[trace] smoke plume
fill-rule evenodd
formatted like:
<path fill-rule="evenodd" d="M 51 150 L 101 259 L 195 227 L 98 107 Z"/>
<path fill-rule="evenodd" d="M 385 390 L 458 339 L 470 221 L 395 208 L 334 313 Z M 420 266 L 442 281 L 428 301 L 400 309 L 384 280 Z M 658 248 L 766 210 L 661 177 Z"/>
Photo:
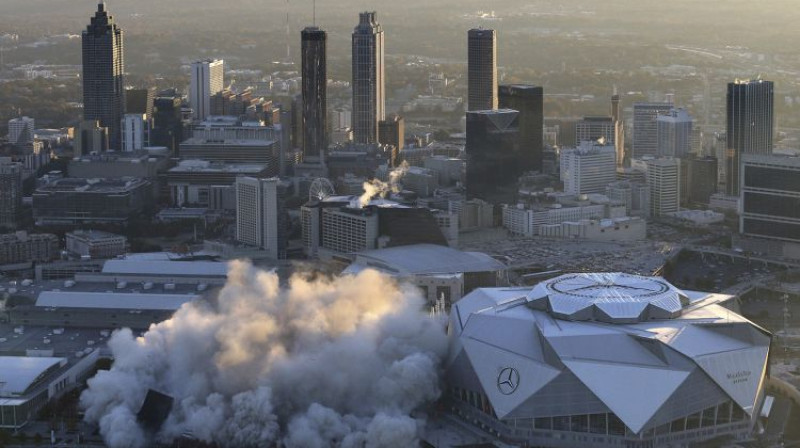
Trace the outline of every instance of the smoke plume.
<path fill-rule="evenodd" d="M 115 332 L 108 342 L 116 361 L 110 371 L 101 371 L 88 382 L 89 387 L 80 397 L 87 421 L 98 423 L 106 443 L 113 448 L 136 448 L 174 439 L 186 433 L 206 442 L 231 447 L 271 446 L 276 443 L 289 447 L 390 447 L 415 445 L 423 423 L 424 406 L 439 398 L 439 361 L 447 349 L 442 325 L 424 315 L 423 300 L 413 288 L 396 284 L 392 279 L 369 269 L 355 276 L 312 280 L 296 274 L 282 287 L 276 274 L 256 269 L 246 262 L 232 262 L 228 280 L 215 305 L 204 302 L 184 305 L 171 319 L 154 325 L 140 338 L 125 329 Z M 158 434 L 149 434 L 136 423 L 136 414 L 149 388 L 175 397 L 171 413 Z"/>
<path fill-rule="evenodd" d="M 390 171 L 386 182 L 377 179 L 373 179 L 363 183 L 364 192 L 359 198 L 359 205 L 362 208 L 368 205 L 371 199 L 377 196 L 384 198 L 391 193 L 399 193 L 401 190 L 399 182 L 409 170 L 409 164 L 404 160 L 401 165 Z"/>

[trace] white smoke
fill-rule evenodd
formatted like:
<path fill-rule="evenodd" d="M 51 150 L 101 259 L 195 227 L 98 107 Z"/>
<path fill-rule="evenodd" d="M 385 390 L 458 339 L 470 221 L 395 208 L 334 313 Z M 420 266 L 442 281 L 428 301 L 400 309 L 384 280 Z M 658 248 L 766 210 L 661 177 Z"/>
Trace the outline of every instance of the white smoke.
<path fill-rule="evenodd" d="M 439 397 L 439 361 L 447 349 L 442 325 L 424 315 L 423 300 L 413 288 L 396 285 L 392 279 L 373 271 L 332 279 L 313 280 L 297 275 L 283 289 L 276 274 L 258 270 L 245 262 L 232 262 L 227 285 L 221 290 L 217 305 L 186 304 L 169 320 L 152 326 L 142 337 L 134 337 L 130 330 L 116 331 L 108 343 L 116 361 L 110 371 L 101 371 L 88 382 L 89 387 L 80 397 L 87 421 L 97 422 L 108 446 L 137 448 L 151 445 L 153 437 L 166 442 L 188 432 L 198 439 L 230 447 L 267 446 L 282 442 L 286 447 L 414 446 L 423 421 L 418 418 L 424 407 Z M 157 435 L 148 434 L 137 424 L 135 416 L 149 388 L 174 396 L 175 401 L 169 417 Z"/>
<path fill-rule="evenodd" d="M 373 179 L 363 183 L 364 192 L 359 198 L 359 206 L 362 208 L 368 205 L 372 198 L 377 196 L 384 198 L 391 193 L 399 193 L 401 190 L 399 182 L 406 174 L 409 169 L 409 164 L 404 160 L 401 165 L 390 171 L 388 177 L 388 181 L 385 182 L 378 179 Z"/>

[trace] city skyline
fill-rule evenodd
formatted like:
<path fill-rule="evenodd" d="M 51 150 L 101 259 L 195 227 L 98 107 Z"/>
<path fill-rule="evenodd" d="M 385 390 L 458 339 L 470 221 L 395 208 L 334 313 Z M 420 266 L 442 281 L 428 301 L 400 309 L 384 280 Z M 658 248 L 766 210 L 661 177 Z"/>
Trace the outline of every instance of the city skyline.
<path fill-rule="evenodd" d="M 460 0 L 321 4 L 280 0 L 221 3 L 204 0 L 98 6 L 81 36 L 89 6 L 62 13 L 66 35 L 50 28 L 63 5 L 31 7 L 11 0 L 14 28 L 0 15 L 0 266 L 0 445 L 31 447 L 42 444 L 118 448 L 183 447 L 500 447 L 595 448 L 786 447 L 800 440 L 800 312 L 800 71 L 800 51 L 773 46 L 785 17 L 752 38 L 752 26 L 730 12 L 745 13 L 753 24 L 775 17 L 770 7 L 751 5 L 707 3 L 568 0 L 494 3 Z"/>

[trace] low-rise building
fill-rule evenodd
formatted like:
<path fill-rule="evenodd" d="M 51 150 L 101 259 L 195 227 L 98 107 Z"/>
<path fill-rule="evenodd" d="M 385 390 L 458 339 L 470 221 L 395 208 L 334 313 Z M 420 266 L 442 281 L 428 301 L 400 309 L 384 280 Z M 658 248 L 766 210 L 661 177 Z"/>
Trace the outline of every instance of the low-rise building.
<path fill-rule="evenodd" d="M 476 288 L 501 286 L 505 277 L 505 265 L 486 254 L 474 252 L 463 252 L 449 247 L 430 244 L 416 244 L 405 246 L 359 252 L 354 261 L 344 272 L 352 274 L 357 273 L 365 269 L 374 269 L 399 279 L 409 281 L 421 289 L 423 295 L 431 305 L 441 301 L 447 307 Z"/>
<path fill-rule="evenodd" d="M 81 257 L 86 257 L 94 259 L 111 258 L 124 254 L 128 251 L 128 242 L 126 237 L 108 232 L 95 230 L 78 230 L 66 233 L 65 237 L 66 241 L 66 250 L 72 254 Z"/>
<path fill-rule="evenodd" d="M 642 240 L 646 238 L 646 223 L 643 219 L 634 217 L 594 220 L 569 221 L 551 225 L 540 225 L 539 230 L 539 235 L 546 238 L 577 239 L 596 241 L 629 241 Z"/>
<path fill-rule="evenodd" d="M 139 178 L 125 177 L 121 178 L 88 179 L 66 178 L 58 179 L 37 189 L 33 195 L 33 213 L 37 224 L 62 224 L 77 225 L 91 223 L 127 223 L 132 217 L 144 214 L 153 204 L 152 185 L 149 181 Z"/>
<path fill-rule="evenodd" d="M 0 235 L 0 265 L 4 265 L 37 262 L 47 262 L 56 259 L 59 254 L 59 241 L 55 234 L 29 234 L 23 230 L 18 232 Z"/>
<path fill-rule="evenodd" d="M 624 203 L 610 200 L 606 195 L 594 195 L 575 197 L 568 195 L 556 198 L 559 202 L 547 204 L 536 204 L 528 208 L 521 204 L 513 206 L 507 204 L 503 208 L 503 226 L 513 235 L 529 237 L 541 234 L 540 230 L 542 226 L 560 225 L 567 222 L 575 222 L 585 220 L 613 219 L 627 217 Z"/>
<path fill-rule="evenodd" d="M 271 170 L 268 164 L 249 164 L 227 163 L 218 161 L 196 160 L 183 160 L 176 166 L 164 173 L 161 177 L 169 192 L 171 203 L 174 207 L 200 206 L 217 209 L 235 208 L 235 204 L 227 204 L 228 196 L 233 199 L 235 189 L 233 186 L 238 176 L 244 176 L 256 178 L 268 178 Z"/>

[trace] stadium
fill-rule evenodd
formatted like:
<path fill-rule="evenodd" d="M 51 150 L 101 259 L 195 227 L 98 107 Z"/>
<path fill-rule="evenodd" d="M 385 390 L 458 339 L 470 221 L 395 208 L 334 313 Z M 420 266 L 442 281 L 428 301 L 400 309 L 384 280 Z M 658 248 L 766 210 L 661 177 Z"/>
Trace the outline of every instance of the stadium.
<path fill-rule="evenodd" d="M 664 446 L 720 446 L 749 438 L 761 423 L 762 407 L 767 399 L 765 389 L 771 334 L 724 306 L 732 296 L 679 290 L 661 278 L 616 273 L 563 275 L 529 288 L 479 288 L 452 305 L 448 323 L 450 350 L 446 365 L 448 409 L 470 425 L 508 444 L 543 447 L 606 446 L 637 448 Z"/>

